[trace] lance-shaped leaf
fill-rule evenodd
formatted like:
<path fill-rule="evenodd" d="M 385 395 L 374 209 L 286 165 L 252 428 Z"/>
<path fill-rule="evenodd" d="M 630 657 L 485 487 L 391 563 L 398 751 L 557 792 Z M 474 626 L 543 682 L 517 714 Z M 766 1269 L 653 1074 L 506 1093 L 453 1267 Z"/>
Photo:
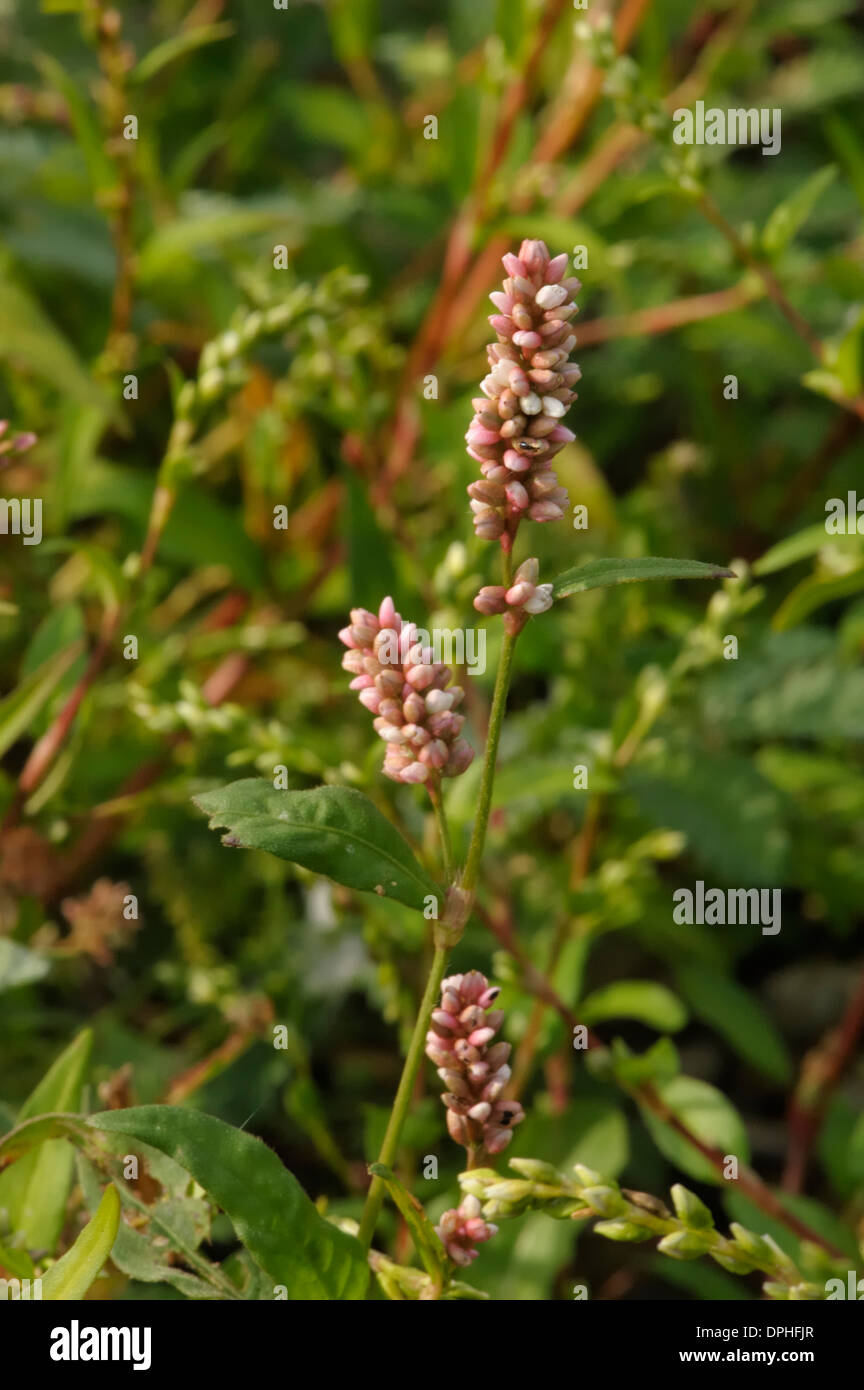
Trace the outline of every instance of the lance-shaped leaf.
<path fill-rule="evenodd" d="M 79 1146 L 85 1146 L 85 1142 L 90 1136 L 84 1118 L 60 1113 L 43 1115 L 23 1122 L 10 1130 L 0 1138 L 0 1175 L 11 1164 L 48 1140 L 67 1139 Z"/>
<path fill-rule="evenodd" d="M 96 1213 L 81 1232 L 72 1246 L 42 1277 L 42 1296 L 44 1300 L 60 1301 L 81 1300 L 96 1278 L 108 1258 L 117 1235 L 120 1217 L 120 1202 L 115 1186 L 108 1184 Z"/>
<path fill-rule="evenodd" d="M 369 1275 L 365 1252 L 359 1241 L 325 1220 L 278 1157 L 262 1141 L 201 1112 L 170 1106 L 147 1106 L 101 1113 L 89 1118 L 91 1127 L 122 1134 L 161 1150 L 184 1167 L 231 1219 L 240 1240 L 277 1285 L 285 1287 L 290 1300 L 362 1300 Z"/>
<path fill-rule="evenodd" d="M 720 566 L 691 560 L 671 558 L 644 557 L 640 558 L 600 558 L 566 571 L 553 582 L 553 597 L 559 599 L 596 588 L 649 580 L 672 580 L 691 579 L 714 580 L 735 577 L 734 571 Z"/>
<path fill-rule="evenodd" d="M 5 1208 L 10 1228 L 18 1242 L 30 1250 L 53 1250 L 62 1229 L 74 1162 L 74 1150 L 65 1140 L 49 1138 L 0 1175 L 0 1209 Z M 30 1119 L 55 1112 L 75 1112 L 80 1106 L 82 1090 L 92 1044 L 92 1032 L 85 1028 L 57 1059 L 21 1108 L 18 1118 L 19 1125 Z"/>
<path fill-rule="evenodd" d="M 440 900 L 440 891 L 416 859 L 408 843 L 367 797 L 355 789 L 331 786 L 301 791 L 277 790 L 265 779 L 244 779 L 194 798 L 195 804 L 210 816 L 210 826 L 229 830 L 222 843 L 232 847 L 261 849 L 325 875 L 344 885 L 388 897 L 421 911 L 429 894 Z"/>
<path fill-rule="evenodd" d="M 439 1292 L 447 1281 L 447 1255 L 442 1243 L 419 1201 L 407 1191 L 387 1166 L 379 1163 L 374 1163 L 368 1167 L 370 1175 L 381 1178 L 389 1194 L 410 1230 L 415 1247 L 427 1272 Z"/>

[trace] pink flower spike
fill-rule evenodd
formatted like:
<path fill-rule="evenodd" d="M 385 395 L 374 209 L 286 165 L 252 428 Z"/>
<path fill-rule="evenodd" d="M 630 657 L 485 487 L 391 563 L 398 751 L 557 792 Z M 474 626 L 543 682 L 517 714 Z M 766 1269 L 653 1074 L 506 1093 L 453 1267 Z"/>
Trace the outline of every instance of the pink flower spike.
<path fill-rule="evenodd" d="M 339 636 L 348 648 L 341 663 L 355 678 L 349 683 L 362 703 L 375 717 L 372 726 L 387 746 L 382 772 L 390 779 L 408 785 L 459 775 L 473 760 L 473 751 L 459 734 L 465 719 L 449 712 L 462 700 L 463 690 L 452 684 L 451 668 L 435 661 L 433 649 L 417 643 L 418 630 L 414 624 L 403 622 L 390 595 L 381 601 L 377 616 L 360 607 L 351 611 L 351 626 L 342 630 Z M 420 693 L 426 689 L 431 693 L 426 698 Z"/>
<path fill-rule="evenodd" d="M 522 520 L 550 521 L 562 517 L 569 502 L 550 465 L 554 456 L 576 436 L 558 424 L 575 397 L 572 387 L 579 378 L 579 368 L 567 360 L 576 340 L 569 323 L 578 310 L 571 297 L 579 280 L 567 276 L 567 255 L 551 257 L 544 241 L 526 238 L 517 255 L 507 253 L 502 260 L 508 279 L 489 296 L 498 312 L 489 319 L 500 340 L 487 346 L 489 371 L 480 384 L 483 396 L 474 398 L 475 418 L 466 435 L 467 451 L 479 464 L 485 479 L 507 484 L 515 474 L 521 486 L 494 494 L 471 490 L 474 531 L 480 539 L 498 541 L 504 552 L 512 552 L 514 538 Z M 560 507 L 556 513 L 549 507 L 538 513 L 534 506 L 545 501 Z M 505 615 L 505 627 L 517 622 L 516 616 Z"/>
<path fill-rule="evenodd" d="M 426 1052 L 439 1067 L 439 1074 L 449 1089 L 442 1098 L 447 1109 L 447 1127 L 452 1138 L 476 1154 L 483 1148 L 492 1154 L 488 1141 L 503 1147 L 510 1128 L 524 1116 L 519 1102 L 501 1100 L 501 1094 L 510 1078 L 510 1068 L 505 1064 L 511 1048 L 505 1043 L 490 1044 L 505 1017 L 502 1010 L 490 1009 L 499 992 L 480 971 L 472 970 L 463 975 L 447 977 L 442 984 L 442 1004 L 446 999 L 447 1009 L 439 1008 L 432 1012 L 432 1029 L 426 1038 Z M 469 1220 L 480 1216 L 479 1204 L 469 1210 L 464 1203 L 460 1210 Z M 438 1061 L 445 1046 L 448 1054 L 444 1066 Z M 497 1068 L 490 1077 L 491 1064 Z"/>

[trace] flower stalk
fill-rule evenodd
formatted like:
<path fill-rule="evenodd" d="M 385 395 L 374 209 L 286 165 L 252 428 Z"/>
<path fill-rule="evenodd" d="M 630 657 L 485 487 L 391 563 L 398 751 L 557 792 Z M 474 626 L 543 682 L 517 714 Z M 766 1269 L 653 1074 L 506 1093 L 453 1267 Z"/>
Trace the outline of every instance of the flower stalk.
<path fill-rule="evenodd" d="M 419 1009 L 398 1088 L 379 1156 L 378 1163 L 391 1168 L 396 1160 L 401 1134 L 413 1094 L 417 1076 L 424 1053 L 426 1035 L 433 1010 L 436 1005 L 447 962 L 447 950 L 436 944 L 431 968 Z M 359 1231 L 359 1239 L 366 1249 L 370 1247 L 386 1189 L 383 1179 L 375 1176 L 369 1188 Z"/>

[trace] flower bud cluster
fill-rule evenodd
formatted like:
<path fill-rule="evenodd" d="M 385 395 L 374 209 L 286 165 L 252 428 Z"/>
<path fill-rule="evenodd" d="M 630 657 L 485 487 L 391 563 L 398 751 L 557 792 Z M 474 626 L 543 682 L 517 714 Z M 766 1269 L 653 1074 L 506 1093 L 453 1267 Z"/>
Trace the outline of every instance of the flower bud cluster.
<path fill-rule="evenodd" d="M 468 1194 L 457 1208 L 446 1211 L 435 1229 L 451 1260 L 462 1267 L 469 1265 L 479 1253 L 475 1246 L 491 1239 L 497 1233 L 498 1227 L 483 1220 L 480 1201 L 475 1197 Z"/>
<path fill-rule="evenodd" d="M 484 1220 L 518 1216 L 531 1211 L 542 1211 L 550 1216 L 564 1219 L 603 1218 L 595 1221 L 594 1231 L 608 1239 L 632 1244 L 657 1238 L 659 1251 L 672 1259 L 690 1260 L 707 1255 L 731 1274 L 747 1275 L 757 1270 L 768 1276 L 762 1290 L 771 1298 L 799 1300 L 826 1298 L 825 1287 L 804 1278 L 799 1267 L 769 1235 L 757 1235 L 733 1221 L 728 1238 L 716 1230 L 711 1210 L 691 1191 L 678 1183 L 670 1191 L 675 1214 L 653 1195 L 618 1187 L 617 1183 L 578 1163 L 574 1168 L 575 1178 L 565 1178 L 550 1164 L 534 1159 L 511 1159 L 509 1166 L 521 1176 L 504 1179 L 491 1168 L 474 1168 L 458 1177 L 463 1194 L 477 1199 Z M 821 1275 L 828 1271 L 829 1256 L 815 1248 Z"/>
<path fill-rule="evenodd" d="M 452 1138 L 474 1153 L 481 1147 L 490 1155 L 501 1152 L 510 1141 L 513 1127 L 525 1117 L 522 1107 L 517 1101 L 501 1099 L 512 1072 L 507 1063 L 511 1049 L 507 1042 L 492 1042 L 504 1019 L 503 1010 L 487 1012 L 499 993 L 479 970 L 452 976 L 443 981 L 441 1003 L 431 1016 L 431 1026 L 426 1038 L 426 1053 L 438 1068 L 438 1074 L 448 1087 L 442 1098 L 447 1110 L 447 1127 Z"/>
<path fill-rule="evenodd" d="M 465 717 L 455 712 L 464 697 L 461 687 L 450 685 L 452 673 L 448 666 L 434 661 L 432 651 L 416 641 L 416 626 L 403 622 L 390 597 L 383 599 L 377 615 L 360 608 L 351 610 L 351 623 L 338 634 L 348 650 L 343 657 L 342 666 L 354 675 L 350 688 L 358 691 L 360 702 L 376 716 L 372 724 L 387 746 L 383 772 L 394 781 L 411 784 L 428 782 L 440 777 L 454 777 L 465 771 L 473 759 L 474 751 L 461 735 Z"/>
<path fill-rule="evenodd" d="M 525 240 L 517 256 L 508 253 L 502 260 L 507 274 L 502 291 L 490 295 L 498 312 L 489 319 L 499 339 L 487 349 L 490 372 L 480 385 L 483 395 L 472 402 L 476 413 L 466 435 L 468 454 L 479 462 L 484 477 L 468 486 L 476 533 L 481 539 L 496 540 L 508 551 L 522 517 L 542 522 L 561 519 L 569 502 L 565 488 L 560 487 L 550 461 L 575 435 L 561 422 L 575 396 L 574 387 L 581 375 L 579 367 L 568 359 L 576 341 L 569 321 L 578 310 L 571 296 L 581 287 L 577 278 L 565 278 L 568 258 L 563 254 L 552 259 L 543 241 Z"/>
<path fill-rule="evenodd" d="M 531 557 L 520 565 L 509 588 L 499 585 L 483 587 L 474 599 L 474 608 L 486 615 L 505 613 L 504 624 L 506 629 L 515 636 L 530 616 L 545 612 L 553 605 L 552 583 L 538 584 L 539 566 L 537 559 Z"/>

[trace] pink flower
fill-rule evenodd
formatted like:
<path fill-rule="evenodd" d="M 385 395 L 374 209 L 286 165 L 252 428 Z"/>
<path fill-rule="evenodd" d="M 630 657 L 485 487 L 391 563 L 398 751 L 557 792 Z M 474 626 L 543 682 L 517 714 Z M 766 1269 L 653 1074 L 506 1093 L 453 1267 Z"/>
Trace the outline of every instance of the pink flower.
<path fill-rule="evenodd" d="M 447 1128 L 452 1138 L 470 1150 L 481 1146 L 490 1154 L 498 1153 L 509 1143 L 512 1128 L 525 1117 L 520 1103 L 501 1098 L 511 1074 L 507 1063 L 511 1048 L 507 1042 L 492 1043 L 504 1019 L 503 1011 L 490 1009 L 499 992 L 479 971 L 449 977 L 443 981 L 440 1006 L 432 1012 L 430 1029 L 426 1038 L 426 1053 L 438 1068 L 438 1073 L 447 1088 L 441 1099 L 447 1108 Z"/>
<path fill-rule="evenodd" d="M 475 753 L 460 733 L 465 717 L 454 712 L 464 697 L 461 687 L 450 685 L 452 674 L 450 668 L 433 660 L 433 652 L 419 643 L 415 626 L 402 620 L 389 596 L 382 601 L 377 615 L 363 609 L 351 609 L 351 623 L 338 634 L 347 649 L 341 665 L 355 676 L 350 684 L 366 708 L 376 716 L 372 724 L 387 747 L 382 771 L 393 780 L 410 785 L 458 775 L 469 766 Z"/>
<path fill-rule="evenodd" d="M 467 1266 L 476 1258 L 479 1252 L 475 1246 L 491 1239 L 497 1233 L 498 1227 L 482 1219 L 480 1202 L 475 1196 L 467 1195 L 458 1208 L 446 1211 L 435 1229 L 445 1248 L 450 1259 L 459 1266 Z"/>
<path fill-rule="evenodd" d="M 499 340 L 487 349 L 490 371 L 480 386 L 484 396 L 474 399 L 475 416 L 466 435 L 469 455 L 479 461 L 484 478 L 468 486 L 476 534 L 483 539 L 497 540 L 509 551 L 522 518 L 544 522 L 562 518 L 568 503 L 567 491 L 560 486 L 550 461 L 575 435 L 560 423 L 575 395 L 573 388 L 581 375 L 579 367 L 568 358 L 576 342 L 569 321 L 578 310 L 571 297 L 581 286 L 577 278 L 564 278 L 567 262 L 565 254 L 552 259 L 544 242 L 525 240 L 517 256 L 508 253 L 502 260 L 508 276 L 501 291 L 490 296 L 498 312 L 489 318 Z"/>

